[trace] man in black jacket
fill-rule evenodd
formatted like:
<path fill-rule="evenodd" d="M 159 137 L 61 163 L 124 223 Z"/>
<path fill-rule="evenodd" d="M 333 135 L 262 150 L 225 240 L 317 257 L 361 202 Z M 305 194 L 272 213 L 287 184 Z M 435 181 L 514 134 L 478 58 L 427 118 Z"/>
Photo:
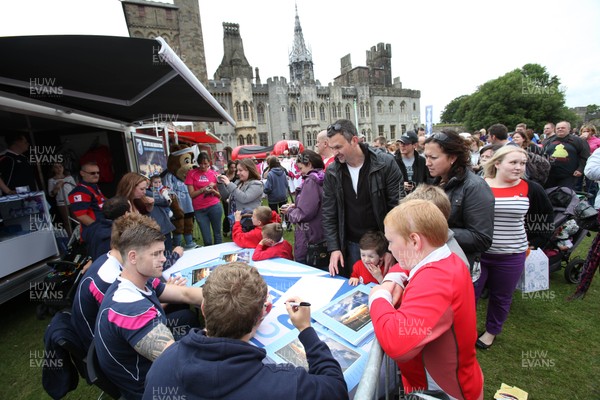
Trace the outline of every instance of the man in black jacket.
<path fill-rule="evenodd" d="M 403 179 L 399 168 L 393 157 L 383 152 L 376 151 L 365 144 L 359 143 L 356 129 L 351 121 L 342 119 L 329 126 L 327 132 L 329 146 L 334 153 L 335 161 L 327 169 L 325 174 L 322 212 L 323 216 L 323 226 L 330 256 L 329 272 L 332 276 L 339 274 L 349 277 L 355 262 L 361 258 L 358 243 L 363 234 L 371 230 L 384 231 L 383 219 L 388 212 L 397 205 L 404 193 L 401 183 Z M 386 267 L 391 266 L 393 259 L 390 253 L 386 253 L 385 259 Z"/>
<path fill-rule="evenodd" d="M 420 156 L 416 149 L 416 145 L 418 142 L 418 137 L 413 131 L 409 131 L 398 139 L 399 148 L 395 155 L 396 161 L 402 173 L 403 179 L 403 186 L 404 190 L 407 194 L 411 192 L 420 184 L 424 182 L 427 183 L 430 178 L 431 178 L 425 164 L 425 158 Z"/>
<path fill-rule="evenodd" d="M 582 176 L 586 162 L 590 155 L 590 149 L 587 141 L 580 138 L 570 133 L 571 127 L 570 123 L 566 121 L 561 121 L 556 126 L 556 135 L 544 143 L 544 152 L 549 158 L 551 166 L 549 175 L 544 188 L 558 187 L 557 186 L 574 189 L 578 179 Z"/>

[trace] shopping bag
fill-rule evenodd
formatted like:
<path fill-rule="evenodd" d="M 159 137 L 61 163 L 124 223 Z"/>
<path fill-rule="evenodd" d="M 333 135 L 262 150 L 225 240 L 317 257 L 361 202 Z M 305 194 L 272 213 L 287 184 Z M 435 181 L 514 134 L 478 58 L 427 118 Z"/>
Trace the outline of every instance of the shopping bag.
<path fill-rule="evenodd" d="M 522 275 L 517 285 L 517 289 L 525 293 L 547 290 L 549 289 L 549 263 L 548 258 L 542 249 L 538 248 L 531 251 L 525 261 L 525 267 Z"/>

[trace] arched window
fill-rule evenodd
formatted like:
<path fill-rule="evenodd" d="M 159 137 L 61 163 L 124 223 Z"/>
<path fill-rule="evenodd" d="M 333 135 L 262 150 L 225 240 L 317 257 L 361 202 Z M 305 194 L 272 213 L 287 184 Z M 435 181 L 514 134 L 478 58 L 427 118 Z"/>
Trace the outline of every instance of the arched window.
<path fill-rule="evenodd" d="M 342 113 L 342 108 L 341 103 L 338 103 L 337 108 L 337 113 L 341 119 Z"/>
<path fill-rule="evenodd" d="M 297 118 L 296 107 L 294 104 L 292 104 L 289 109 L 290 111 L 290 119 L 292 122 L 296 122 Z"/>
<path fill-rule="evenodd" d="M 310 112 L 309 105 L 308 103 L 304 103 L 304 117 L 305 119 L 309 119 L 310 117 Z"/>
<path fill-rule="evenodd" d="M 361 118 L 365 118 L 365 104 L 362 102 L 361 101 L 359 108 L 360 112 L 360 116 Z"/>
<path fill-rule="evenodd" d="M 253 144 L 253 139 L 251 134 L 248 134 L 246 137 L 246 144 Z"/>
<path fill-rule="evenodd" d="M 315 119 L 316 117 L 315 107 L 315 103 L 311 101 L 310 108 L 311 119 Z"/>
<path fill-rule="evenodd" d="M 241 107 L 239 103 L 237 101 L 234 106 L 235 110 L 236 118 L 236 120 L 240 121 L 242 120 Z"/>
<path fill-rule="evenodd" d="M 325 105 L 323 104 L 322 103 L 319 109 L 320 111 L 320 119 L 321 121 L 325 121 L 326 120 L 325 109 Z"/>
<path fill-rule="evenodd" d="M 238 145 L 244 145 L 245 143 L 244 137 L 243 135 L 239 135 L 238 138 Z"/>
<path fill-rule="evenodd" d="M 249 109 L 248 104 L 245 100 L 242 105 L 243 117 L 244 120 L 249 120 Z"/>
<path fill-rule="evenodd" d="M 331 108 L 332 113 L 332 117 L 334 120 L 338 118 L 337 115 L 337 109 L 335 105 L 332 105 Z"/>
<path fill-rule="evenodd" d="M 261 102 L 257 107 L 257 122 L 260 124 L 264 124 L 265 122 L 265 111 L 264 106 Z"/>
<path fill-rule="evenodd" d="M 368 102 L 367 102 L 365 107 L 366 111 L 366 117 L 369 118 L 370 114 L 370 106 Z"/>
<path fill-rule="evenodd" d="M 403 113 L 407 110 L 404 109 L 406 109 L 406 105 L 405 101 L 402 101 L 400 105 L 400 112 Z"/>
<path fill-rule="evenodd" d="M 377 113 L 381 114 L 382 112 L 383 114 L 383 103 L 380 99 L 380 101 L 378 101 L 377 106 Z"/>
<path fill-rule="evenodd" d="M 351 120 L 351 108 L 350 104 L 346 104 L 345 109 L 346 118 L 347 120 Z"/>
<path fill-rule="evenodd" d="M 389 112 L 392 113 L 394 112 L 394 101 L 390 101 L 389 104 Z"/>

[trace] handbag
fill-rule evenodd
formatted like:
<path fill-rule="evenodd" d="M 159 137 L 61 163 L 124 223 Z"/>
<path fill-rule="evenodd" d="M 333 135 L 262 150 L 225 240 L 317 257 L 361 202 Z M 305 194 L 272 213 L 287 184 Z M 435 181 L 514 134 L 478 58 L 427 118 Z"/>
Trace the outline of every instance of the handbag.
<path fill-rule="evenodd" d="M 542 249 L 538 248 L 534 250 L 531 250 L 528 256 L 526 257 L 524 269 L 521 277 L 517 285 L 517 289 L 524 293 L 548 290 L 549 288 L 549 261 L 547 256 Z"/>
<path fill-rule="evenodd" d="M 327 241 L 323 241 L 318 243 L 310 243 L 307 245 L 306 262 L 307 265 L 321 269 L 328 269 L 330 256 L 327 250 Z"/>

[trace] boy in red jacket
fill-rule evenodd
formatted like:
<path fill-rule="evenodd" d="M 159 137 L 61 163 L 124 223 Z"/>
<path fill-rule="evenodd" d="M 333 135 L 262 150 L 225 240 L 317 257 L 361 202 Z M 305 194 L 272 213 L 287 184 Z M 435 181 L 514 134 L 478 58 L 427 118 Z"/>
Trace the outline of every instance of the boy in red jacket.
<path fill-rule="evenodd" d="M 283 229 L 281 223 L 269 223 L 262 230 L 262 239 L 257 246 L 252 256 L 252 260 L 255 261 L 265 260 L 278 257 L 293 260 L 293 254 L 292 247 L 289 242 L 283 239 Z"/>
<path fill-rule="evenodd" d="M 242 216 L 240 211 L 236 211 L 234 215 L 235 222 L 232 231 L 232 238 L 235 244 L 243 248 L 255 248 L 262 239 L 262 228 L 266 225 L 272 222 L 272 210 L 268 207 L 264 206 L 260 206 L 253 210 L 252 217 L 252 221 L 255 228 L 248 232 L 243 232 L 241 222 Z"/>
<path fill-rule="evenodd" d="M 361 238 L 359 242 L 360 253 L 361 259 L 354 264 L 351 276 L 348 283 L 353 286 L 360 284 L 365 284 L 374 283 L 378 284 L 383 281 L 384 269 L 384 256 L 387 249 L 388 243 L 383 232 L 377 231 L 367 231 Z"/>

